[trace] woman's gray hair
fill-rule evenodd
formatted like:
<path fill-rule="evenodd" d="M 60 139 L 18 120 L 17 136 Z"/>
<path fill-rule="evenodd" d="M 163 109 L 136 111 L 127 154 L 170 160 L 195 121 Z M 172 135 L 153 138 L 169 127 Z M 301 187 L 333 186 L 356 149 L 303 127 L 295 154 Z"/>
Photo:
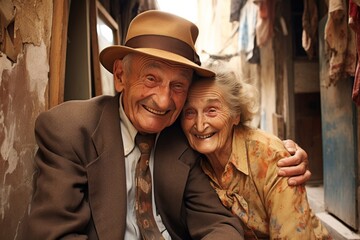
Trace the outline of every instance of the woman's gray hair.
<path fill-rule="evenodd" d="M 251 120 L 253 119 L 254 115 L 258 113 L 259 109 L 259 100 L 258 95 L 259 93 L 255 86 L 245 82 L 243 78 L 240 75 L 235 69 L 228 66 L 229 64 L 218 64 L 208 67 L 217 74 L 213 79 L 215 83 L 222 91 L 224 95 L 224 98 L 228 105 L 230 109 L 233 116 L 240 115 L 240 121 L 239 125 L 245 125 L 250 127 Z"/>

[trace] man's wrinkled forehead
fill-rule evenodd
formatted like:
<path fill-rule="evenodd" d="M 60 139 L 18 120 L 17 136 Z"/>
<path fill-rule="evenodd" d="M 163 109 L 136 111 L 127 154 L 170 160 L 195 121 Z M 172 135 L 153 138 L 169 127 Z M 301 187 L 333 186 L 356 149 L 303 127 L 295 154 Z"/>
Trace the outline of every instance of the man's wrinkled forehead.
<path fill-rule="evenodd" d="M 194 75 L 194 70 L 191 68 L 187 66 L 166 60 L 150 57 L 148 57 L 142 60 L 144 60 L 144 67 L 151 69 L 155 69 L 160 71 L 167 70 L 175 70 L 177 74 L 181 77 L 188 79 L 191 81 Z"/>

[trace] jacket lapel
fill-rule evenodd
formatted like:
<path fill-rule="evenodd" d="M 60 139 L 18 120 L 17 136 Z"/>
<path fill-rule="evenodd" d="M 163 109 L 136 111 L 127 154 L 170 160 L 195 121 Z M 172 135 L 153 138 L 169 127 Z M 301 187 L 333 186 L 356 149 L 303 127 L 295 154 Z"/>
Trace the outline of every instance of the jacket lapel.
<path fill-rule="evenodd" d="M 89 200 L 92 211 L 92 216 L 99 239 L 123 239 L 126 226 L 126 183 L 123 144 L 121 136 L 119 110 L 118 102 L 119 96 L 117 95 L 105 104 L 105 105 L 96 129 L 92 136 L 94 146 L 98 154 L 98 158 L 87 166 L 88 170 Z"/>
<path fill-rule="evenodd" d="M 179 125 L 176 122 L 174 125 L 164 130 L 161 134 L 157 142 L 155 154 L 154 169 L 154 186 L 156 206 L 162 218 L 162 221 L 173 238 L 176 234 L 180 239 L 185 233 L 186 224 L 182 211 L 183 197 L 190 168 L 187 163 L 189 159 L 194 159 L 194 152 L 189 148 L 185 137 L 183 134 Z"/>

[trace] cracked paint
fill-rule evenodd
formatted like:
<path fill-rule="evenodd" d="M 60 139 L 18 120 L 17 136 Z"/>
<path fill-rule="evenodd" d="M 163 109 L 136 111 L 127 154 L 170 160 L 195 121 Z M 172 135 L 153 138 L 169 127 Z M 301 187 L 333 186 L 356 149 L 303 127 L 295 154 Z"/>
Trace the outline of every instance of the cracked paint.
<path fill-rule="evenodd" d="M 34 155 L 37 147 L 34 136 L 34 126 L 36 117 L 40 112 L 45 110 L 46 95 L 49 67 L 46 47 L 44 43 L 37 46 L 28 43 L 24 45 L 24 54 L 18 56 L 17 64 L 7 64 L 8 68 L 2 67 L 0 87 L 0 174 L 1 178 L 0 185 L 0 226 L 0 232 L 6 236 L 11 236 L 6 239 L 15 239 L 15 235 L 21 238 L 19 234 L 21 227 L 21 219 L 27 214 L 27 209 L 32 191 L 32 178 L 34 170 L 33 161 Z M 0 58 L 0 62 L 5 62 L 4 56 Z"/>
<path fill-rule="evenodd" d="M 5 172 L 3 180 L 3 184 L 5 184 L 6 175 L 10 173 L 11 174 L 15 169 L 17 165 L 19 158 L 19 157 L 16 151 L 13 146 L 15 141 L 14 142 L 15 136 L 15 130 L 16 126 L 13 122 L 7 129 L 3 124 L 4 130 L 4 140 L 1 146 L 0 153 L 1 153 L 1 157 L 6 161 L 8 161 L 8 167 L 6 171 Z"/>
<path fill-rule="evenodd" d="M 30 80 L 30 86 L 29 90 L 32 92 L 37 93 L 38 100 L 45 106 L 45 92 L 48 82 L 49 66 L 46 45 L 42 42 L 39 47 L 29 45 L 25 61 L 27 66 L 26 67 Z"/>

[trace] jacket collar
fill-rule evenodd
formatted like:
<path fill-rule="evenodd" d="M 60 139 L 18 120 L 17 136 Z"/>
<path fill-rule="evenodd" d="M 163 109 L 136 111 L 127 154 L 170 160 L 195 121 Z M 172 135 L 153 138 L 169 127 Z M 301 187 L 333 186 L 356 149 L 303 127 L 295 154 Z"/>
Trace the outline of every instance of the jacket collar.
<path fill-rule="evenodd" d="M 188 179 L 190 168 L 199 154 L 190 149 L 180 127 L 179 123 L 174 123 L 173 125 L 162 131 L 158 139 L 155 152 L 154 171 L 154 188 L 156 205 L 161 216 L 163 222 L 172 238 L 175 239 L 185 239 L 189 238 L 184 213 L 183 199 L 187 197 L 184 194 Z"/>
<path fill-rule="evenodd" d="M 126 196 L 126 183 L 123 144 L 121 137 L 119 110 L 119 94 L 107 101 L 104 107 L 97 126 L 92 136 L 92 140 L 95 148 L 98 154 L 98 158 L 88 165 L 88 171 L 89 200 L 92 211 L 92 216 L 99 239 L 123 239 L 126 226 L 123 222 L 126 222 Z"/>

